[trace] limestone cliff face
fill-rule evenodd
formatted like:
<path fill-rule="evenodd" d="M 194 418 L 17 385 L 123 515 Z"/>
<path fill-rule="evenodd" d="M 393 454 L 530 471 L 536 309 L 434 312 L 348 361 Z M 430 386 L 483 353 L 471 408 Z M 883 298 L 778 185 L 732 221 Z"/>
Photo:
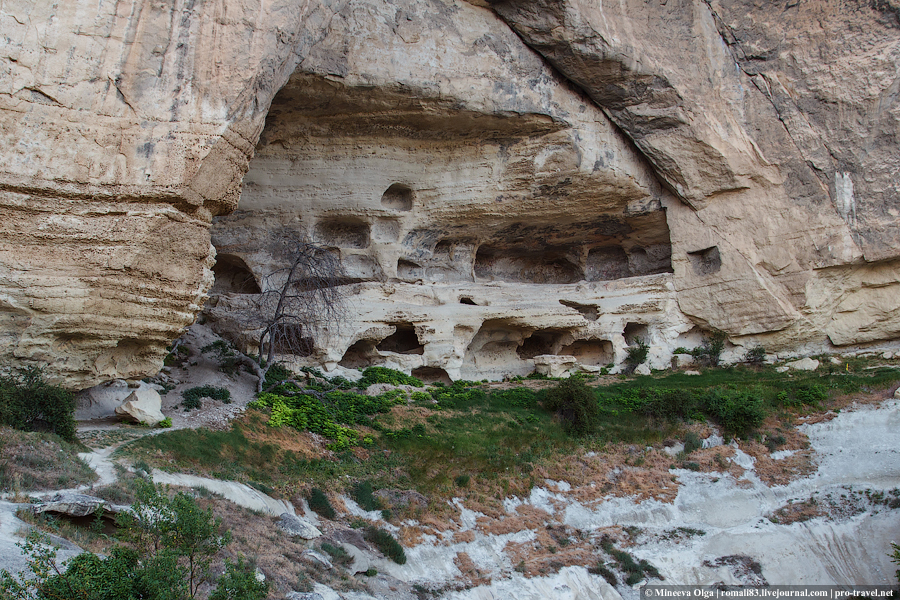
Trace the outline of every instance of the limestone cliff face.
<path fill-rule="evenodd" d="M 332 366 L 380 363 L 472 378 L 530 371 L 541 354 L 571 354 L 590 366 L 620 361 L 636 335 L 652 341 L 654 365 L 666 364 L 672 348 L 697 338 L 695 326 L 725 329 L 736 344 L 762 343 L 773 349 L 845 346 L 900 338 L 900 175 L 898 86 L 900 82 L 900 10 L 894 1 L 758 2 L 753 0 L 557 1 L 362 0 L 150 3 L 81 1 L 56 5 L 23 2 L 0 7 L 0 130 L 4 139 L 0 181 L 0 353 L 9 360 L 47 364 L 73 387 L 155 371 L 168 341 L 193 319 L 212 281 L 209 221 L 219 259 L 210 316 L 224 329 L 254 289 L 235 284 L 251 274 L 257 287 L 279 262 L 279 243 L 296 233 L 334 249 L 348 270 L 356 299 L 354 315 L 339 331 L 316 331 L 308 360 Z"/>
<path fill-rule="evenodd" d="M 208 231 L 210 217 L 234 210 L 240 194 L 241 180 L 264 122 L 270 99 L 291 73 L 298 58 L 328 15 L 328 3 L 200 2 L 86 1 L 57 3 L 7 2 L 0 6 L 0 133 L 3 159 L 0 166 L 0 351 L 2 362 L 48 364 L 48 375 L 79 388 L 113 377 L 139 377 L 158 369 L 167 345 L 195 316 L 212 281 L 213 254 Z"/>

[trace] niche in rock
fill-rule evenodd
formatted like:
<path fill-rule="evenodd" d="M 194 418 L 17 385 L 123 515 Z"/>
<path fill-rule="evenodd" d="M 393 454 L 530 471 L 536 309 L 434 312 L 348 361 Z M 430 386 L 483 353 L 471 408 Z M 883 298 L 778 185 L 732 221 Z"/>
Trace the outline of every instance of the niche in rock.
<path fill-rule="evenodd" d="M 363 368 L 374 365 L 379 358 L 375 348 L 376 340 L 364 339 L 356 342 L 349 347 L 345 352 L 339 364 L 340 366 L 352 369 Z"/>
<path fill-rule="evenodd" d="M 619 246 L 607 246 L 591 249 L 588 253 L 585 265 L 585 277 L 587 281 L 601 281 L 625 278 L 631 275 L 628 258 L 623 248 Z"/>
<path fill-rule="evenodd" d="M 411 375 L 426 383 L 431 383 L 440 382 L 448 385 L 452 384 L 452 380 L 447 372 L 443 368 L 429 367 L 419 367 L 411 370 Z"/>
<path fill-rule="evenodd" d="M 425 270 L 421 265 L 405 259 L 399 259 L 397 265 L 397 274 L 398 278 L 406 280 L 415 280 L 424 278 Z"/>
<path fill-rule="evenodd" d="M 568 249 L 551 249 L 541 252 L 534 252 L 493 248 L 482 245 L 476 253 L 474 269 L 476 277 L 483 280 L 492 280 L 525 283 L 548 284 L 565 284 L 574 283 L 584 278 L 582 271 L 578 265 L 573 262 L 569 255 Z"/>
<path fill-rule="evenodd" d="M 555 330 L 540 330 L 533 333 L 523 341 L 522 345 L 517 350 L 518 356 L 522 359 L 532 359 L 536 356 L 557 354 L 557 349 L 562 345 L 560 341 L 565 332 Z"/>
<path fill-rule="evenodd" d="M 649 343 L 649 329 L 647 325 L 638 323 L 628 322 L 624 328 L 623 335 L 628 346 L 632 346 L 636 344 L 638 339 L 642 340 Z"/>
<path fill-rule="evenodd" d="M 464 297 L 466 296 L 459 298 L 459 303 L 464 305 L 477 306 L 477 303 L 470 297 Z"/>
<path fill-rule="evenodd" d="M 559 352 L 560 355 L 567 355 L 574 356 L 581 365 L 604 366 L 614 362 L 614 352 L 612 342 L 605 340 L 579 340 L 562 348 Z"/>
<path fill-rule="evenodd" d="M 464 363 L 471 366 L 480 371 L 504 368 L 522 364 L 517 350 L 525 338 L 530 335 L 530 331 L 522 327 L 510 324 L 506 319 L 492 319 L 484 322 L 467 347 L 464 357 Z"/>
<path fill-rule="evenodd" d="M 381 205 L 385 208 L 396 211 L 411 211 L 413 204 L 413 193 L 411 188 L 405 185 L 398 183 L 393 183 L 383 194 L 381 200 Z"/>
<path fill-rule="evenodd" d="M 713 246 L 708 248 L 687 253 L 688 258 L 692 266 L 694 273 L 698 275 L 709 275 L 718 272 L 721 268 L 722 263 L 720 253 L 717 246 Z"/>
<path fill-rule="evenodd" d="M 229 293 L 242 294 L 260 294 L 261 290 L 252 272 L 243 260 L 235 255 L 227 254 L 219 254 L 216 258 L 216 262 L 212 269 L 216 279 L 209 293 L 214 294 L 225 294 Z"/>
<path fill-rule="evenodd" d="M 352 248 L 361 249 L 368 248 L 370 243 L 370 228 L 367 222 L 353 219 L 332 219 L 320 221 L 316 224 L 315 231 L 317 240 L 323 244 L 340 248 Z"/>
<path fill-rule="evenodd" d="M 394 324 L 396 331 L 392 334 L 383 340 L 376 346 L 376 350 L 383 352 L 392 352 L 400 354 L 416 354 L 420 355 L 424 353 L 424 346 L 420 343 L 414 327 L 411 323 Z"/>
<path fill-rule="evenodd" d="M 657 244 L 644 247 L 633 247 L 628 250 L 628 263 L 629 269 L 632 275 L 647 275 L 661 273 L 672 272 L 671 261 L 671 246 L 668 244 Z"/>
<path fill-rule="evenodd" d="M 596 321 L 599 317 L 599 311 L 597 306 L 582 304 L 572 301 L 562 299 L 558 302 L 563 305 L 576 310 L 588 321 Z"/>

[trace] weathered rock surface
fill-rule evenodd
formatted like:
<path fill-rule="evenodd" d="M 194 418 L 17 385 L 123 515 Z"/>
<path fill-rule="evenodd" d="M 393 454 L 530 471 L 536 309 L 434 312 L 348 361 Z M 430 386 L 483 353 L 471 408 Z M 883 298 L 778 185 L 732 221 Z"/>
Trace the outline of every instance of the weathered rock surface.
<path fill-rule="evenodd" d="M 278 522 L 278 527 L 290 535 L 295 535 L 307 540 L 315 539 L 323 534 L 317 528 L 308 521 L 291 513 L 285 512 L 280 515 Z"/>
<path fill-rule="evenodd" d="M 115 414 L 122 417 L 138 423 L 143 423 L 150 426 L 154 426 L 166 418 L 161 411 L 161 399 L 159 394 L 156 390 L 145 388 L 135 390 L 126 398 L 124 404 L 115 408 Z"/>
<path fill-rule="evenodd" d="M 110 504 L 103 499 L 83 494 L 73 493 L 57 493 L 48 502 L 34 505 L 33 510 L 34 514 L 48 513 L 54 513 L 66 515 L 70 517 L 82 517 L 96 515 L 99 509 L 104 516 L 113 516 L 121 511 L 119 507 Z"/>
<path fill-rule="evenodd" d="M 667 367 L 673 348 L 699 336 L 692 326 L 722 328 L 735 344 L 810 350 L 881 342 L 900 338 L 900 191 L 899 14 L 893 2 L 764 3 L 751 0 L 495 1 L 354 0 L 153 4 L 132 0 L 111 7 L 93 0 L 63 5 L 5 4 L 0 10 L 0 127 L 4 157 L 0 174 L 0 358 L 48 366 L 49 376 L 81 388 L 114 378 L 135 379 L 159 369 L 167 343 L 192 321 L 213 281 L 209 221 L 218 214 L 212 235 L 219 254 L 210 316 L 221 329 L 234 329 L 233 314 L 281 262 L 283 240 L 298 235 L 333 249 L 345 266 L 359 313 L 338 331 L 309 329 L 311 362 L 327 366 L 382 363 L 439 377 L 514 375 L 532 370 L 539 354 L 571 355 L 587 366 L 621 361 L 636 328 L 655 345 L 649 367 Z"/>
<path fill-rule="evenodd" d="M 817 360 L 808 357 L 799 360 L 786 363 L 786 365 L 789 369 L 808 371 L 816 371 L 820 363 Z"/>

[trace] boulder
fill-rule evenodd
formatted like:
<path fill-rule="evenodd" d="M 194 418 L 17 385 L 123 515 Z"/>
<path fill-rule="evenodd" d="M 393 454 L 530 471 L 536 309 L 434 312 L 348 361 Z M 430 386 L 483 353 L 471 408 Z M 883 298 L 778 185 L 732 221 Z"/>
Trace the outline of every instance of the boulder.
<path fill-rule="evenodd" d="M 534 357 L 534 361 L 535 371 L 543 375 L 550 377 L 561 377 L 577 366 L 577 360 L 574 356 L 552 355 L 539 355 Z"/>
<path fill-rule="evenodd" d="M 642 375 L 646 376 L 651 374 L 650 367 L 646 363 L 642 363 L 636 367 L 634 373 L 637 375 Z"/>
<path fill-rule="evenodd" d="M 55 494 L 49 502 L 33 505 L 34 515 L 48 512 L 62 514 L 72 517 L 83 517 L 96 514 L 98 509 L 102 509 L 105 515 L 114 515 L 120 512 L 118 507 L 111 505 L 103 499 L 83 494 L 66 492 Z"/>
<path fill-rule="evenodd" d="M 161 411 L 161 399 L 159 393 L 148 387 L 135 390 L 126 398 L 125 403 L 115 409 L 115 414 L 126 419 L 152 426 L 154 426 L 166 418 Z"/>
<path fill-rule="evenodd" d="M 76 395 L 75 420 L 101 419 L 115 416 L 115 410 L 125 402 L 126 398 L 139 388 L 131 387 L 128 382 L 122 379 L 114 379 L 82 391 Z M 140 381 L 139 387 L 148 385 Z"/>
<path fill-rule="evenodd" d="M 326 555 L 311 549 L 307 549 L 301 555 L 304 560 L 327 570 L 332 570 L 333 565 Z"/>
<path fill-rule="evenodd" d="M 294 536 L 298 536 L 304 539 L 309 540 L 320 537 L 322 534 L 318 529 L 307 520 L 285 512 L 280 515 L 278 523 L 278 527 L 290 535 Z"/>
<path fill-rule="evenodd" d="M 815 371 L 819 365 L 819 361 L 808 357 L 802 359 L 786 363 L 786 366 L 791 369 L 797 370 L 808 371 Z"/>

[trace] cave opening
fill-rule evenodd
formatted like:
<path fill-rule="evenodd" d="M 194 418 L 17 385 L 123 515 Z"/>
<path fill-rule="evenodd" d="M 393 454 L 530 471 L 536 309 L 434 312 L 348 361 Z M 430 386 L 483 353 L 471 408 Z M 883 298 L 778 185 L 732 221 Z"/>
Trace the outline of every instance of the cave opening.
<path fill-rule="evenodd" d="M 394 333 L 384 339 L 376 346 L 376 350 L 383 352 L 393 352 L 399 354 L 416 354 L 420 355 L 424 353 L 424 346 L 420 343 L 414 327 L 411 323 L 400 323 L 392 325 L 397 329 Z"/>
<path fill-rule="evenodd" d="M 315 234 L 318 241 L 326 245 L 341 248 L 366 249 L 370 244 L 370 227 L 368 223 L 358 219 L 347 218 L 345 219 L 327 219 L 318 222 L 315 227 Z"/>
<path fill-rule="evenodd" d="M 214 283 L 210 291 L 211 294 L 260 294 L 261 290 L 252 272 L 246 264 L 240 257 L 230 254 L 219 254 L 216 258 L 216 263 L 212 268 L 215 278 Z"/>
<path fill-rule="evenodd" d="M 555 354 L 560 345 L 560 340 L 564 332 L 553 330 L 540 330 L 534 332 L 528 337 L 523 342 L 517 349 L 517 355 L 524 360 L 532 359 L 536 356 L 543 355 L 551 355 Z"/>
<path fill-rule="evenodd" d="M 562 348 L 558 354 L 574 356 L 581 365 L 602 366 L 608 365 L 614 362 L 614 351 L 612 342 L 605 340 L 594 339 L 590 340 L 579 340 Z"/>
<path fill-rule="evenodd" d="M 633 346 L 637 344 L 637 340 L 640 339 L 649 344 L 649 329 L 647 325 L 639 323 L 630 322 L 625 325 L 623 332 L 623 335 L 628 346 Z"/>
<path fill-rule="evenodd" d="M 369 339 L 362 339 L 352 344 L 345 352 L 338 364 L 343 367 L 351 369 L 358 369 L 372 366 L 377 361 L 379 357 L 375 349 L 376 341 Z"/>
<path fill-rule="evenodd" d="M 386 189 L 381 198 L 381 205 L 390 210 L 405 212 L 412 210 L 413 204 L 413 193 L 411 188 L 403 184 L 398 183 L 394 183 Z"/>
<path fill-rule="evenodd" d="M 435 367 L 428 367 L 425 366 L 416 368 L 411 371 L 411 375 L 428 384 L 439 382 L 448 385 L 452 384 L 452 380 L 449 375 L 444 369 Z"/>

